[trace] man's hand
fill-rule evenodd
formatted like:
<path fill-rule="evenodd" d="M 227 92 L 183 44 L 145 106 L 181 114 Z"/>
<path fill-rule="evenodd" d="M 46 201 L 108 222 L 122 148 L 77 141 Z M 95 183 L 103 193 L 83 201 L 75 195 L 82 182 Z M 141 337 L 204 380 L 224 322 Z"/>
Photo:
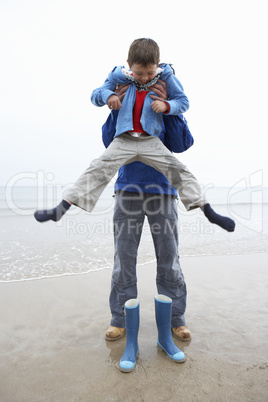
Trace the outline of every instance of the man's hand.
<path fill-rule="evenodd" d="M 108 99 L 107 104 L 109 108 L 110 109 L 119 110 L 122 106 L 121 102 L 118 96 L 116 95 L 111 95 Z"/>
<path fill-rule="evenodd" d="M 163 81 L 159 79 L 157 82 L 161 83 L 159 84 L 157 83 L 155 84 L 151 87 L 149 88 L 157 95 L 150 95 L 151 98 L 155 100 L 167 100 L 168 98 L 168 96 L 166 88 L 166 83 Z"/>
<path fill-rule="evenodd" d="M 168 111 L 168 106 L 164 101 L 160 100 L 154 100 L 156 101 L 152 102 L 151 107 L 156 113 L 166 113 L 164 112 Z"/>
<path fill-rule="evenodd" d="M 150 95 L 151 98 L 155 100 L 152 102 L 151 107 L 156 113 L 163 113 L 167 111 L 168 111 L 168 107 L 166 103 L 163 101 L 167 100 L 168 96 L 165 82 L 159 79 L 158 82 L 151 87 L 149 88 L 157 95 Z"/>
<path fill-rule="evenodd" d="M 118 110 L 122 107 L 122 103 L 121 103 L 125 95 L 128 88 L 129 88 L 130 84 L 123 84 L 125 85 L 120 85 L 117 87 L 116 87 L 114 91 L 117 95 L 111 95 L 108 99 L 107 104 L 110 109 Z"/>
<path fill-rule="evenodd" d="M 118 96 L 121 102 L 122 102 L 123 99 L 126 93 L 128 88 L 129 88 L 130 84 L 122 84 L 124 85 L 119 85 L 114 91 Z"/>

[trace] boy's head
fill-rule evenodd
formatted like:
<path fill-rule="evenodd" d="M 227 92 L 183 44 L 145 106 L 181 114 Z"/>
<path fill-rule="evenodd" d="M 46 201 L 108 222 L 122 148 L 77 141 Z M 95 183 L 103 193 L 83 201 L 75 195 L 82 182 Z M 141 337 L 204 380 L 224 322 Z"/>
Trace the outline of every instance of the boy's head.
<path fill-rule="evenodd" d="M 160 53 L 159 47 L 155 41 L 149 38 L 141 38 L 133 41 L 129 48 L 128 57 L 128 62 L 129 66 L 132 71 L 134 77 L 139 83 L 143 84 L 148 82 L 155 77 L 157 68 L 159 63 Z"/>
<path fill-rule="evenodd" d="M 147 67 L 151 65 L 158 65 L 160 57 L 160 52 L 159 47 L 155 41 L 149 38 L 141 38 L 133 41 L 129 48 L 128 57 L 128 62 L 131 69 L 133 64 L 138 64 L 144 67 Z"/>

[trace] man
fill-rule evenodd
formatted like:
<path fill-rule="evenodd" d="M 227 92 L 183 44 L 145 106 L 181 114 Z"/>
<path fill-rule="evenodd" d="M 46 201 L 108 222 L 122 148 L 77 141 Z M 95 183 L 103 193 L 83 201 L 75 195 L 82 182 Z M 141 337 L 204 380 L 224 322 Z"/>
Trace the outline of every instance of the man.
<path fill-rule="evenodd" d="M 127 300 L 137 298 L 137 285 L 136 266 L 137 254 L 145 216 L 147 216 L 156 252 L 157 266 L 157 273 L 156 282 L 158 293 L 170 297 L 172 301 L 172 314 L 171 325 L 173 334 L 180 340 L 187 341 L 191 340 L 191 333 L 185 324 L 185 317 L 187 290 L 178 255 L 178 235 L 177 192 L 171 185 L 164 175 L 154 169 L 140 162 L 135 162 L 121 168 L 115 186 L 114 232 L 115 248 L 114 266 L 112 276 L 110 298 L 110 308 L 112 316 L 111 324 L 105 335 L 106 340 L 113 341 L 122 337 L 125 332 L 125 317 L 123 307 Z M 165 116 L 163 129 L 160 138 L 167 147 L 174 152 L 182 152 L 190 147 L 193 143 L 193 138 L 188 128 L 186 120 L 181 116 Z M 113 139 L 118 111 L 112 111 L 102 129 L 104 145 L 107 147 Z M 159 96 L 152 96 L 153 99 L 167 99 L 165 83 L 154 85 L 154 92 Z M 116 91 L 119 97 L 123 99 L 128 86 L 123 86 Z"/>

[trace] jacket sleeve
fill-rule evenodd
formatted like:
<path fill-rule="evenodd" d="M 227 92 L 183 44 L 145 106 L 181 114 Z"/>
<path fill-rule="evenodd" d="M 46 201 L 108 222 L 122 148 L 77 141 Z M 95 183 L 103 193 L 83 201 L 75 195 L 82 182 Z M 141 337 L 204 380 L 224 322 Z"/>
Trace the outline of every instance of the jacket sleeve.
<path fill-rule="evenodd" d="M 96 106 L 103 106 L 107 104 L 108 99 L 111 95 L 115 95 L 117 94 L 113 91 L 116 87 L 116 85 L 121 85 L 126 83 L 127 81 L 123 74 L 122 73 L 122 66 L 116 66 L 109 74 L 104 83 L 102 86 L 94 90 L 91 95 L 91 99 L 92 103 Z"/>
<path fill-rule="evenodd" d="M 94 90 L 91 95 L 91 101 L 95 106 L 99 106 L 100 107 L 106 105 L 109 97 L 114 94 L 117 95 L 113 91 L 116 85 L 107 78 L 102 86 Z"/>
<path fill-rule="evenodd" d="M 168 116 L 164 115 L 164 123 L 165 131 L 164 142 L 165 146 L 173 152 L 177 153 L 181 153 L 185 151 L 191 147 L 194 143 L 194 139 L 189 129 L 187 121 L 183 115 L 173 116 Z"/>
<path fill-rule="evenodd" d="M 177 115 L 181 114 L 185 112 L 189 109 L 189 101 L 187 97 L 184 92 L 183 88 L 180 82 L 174 74 L 170 74 L 167 79 L 168 80 L 163 80 L 166 82 L 167 86 L 168 100 L 166 101 L 169 105 L 170 109 L 167 115 Z"/>
<path fill-rule="evenodd" d="M 109 115 L 106 121 L 102 127 L 102 140 L 106 148 L 109 146 L 113 139 L 116 131 L 116 123 L 119 110 L 113 110 Z"/>
<path fill-rule="evenodd" d="M 94 90 L 91 95 L 91 102 L 96 106 L 103 106 L 107 104 L 108 99 L 112 94 L 117 95 L 114 91 L 116 85 L 120 83 L 120 76 L 118 76 L 119 72 L 121 71 L 121 67 L 119 65 L 118 67 L 114 67 L 114 69 L 110 72 L 103 85 L 100 87 Z"/>

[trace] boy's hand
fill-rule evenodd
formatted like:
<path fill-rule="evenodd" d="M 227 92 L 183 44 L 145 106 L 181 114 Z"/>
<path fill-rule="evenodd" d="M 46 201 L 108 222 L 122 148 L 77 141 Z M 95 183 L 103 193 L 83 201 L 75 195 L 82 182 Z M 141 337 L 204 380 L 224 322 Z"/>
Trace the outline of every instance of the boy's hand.
<path fill-rule="evenodd" d="M 168 111 L 168 106 L 164 101 L 160 100 L 154 100 L 156 101 L 152 102 L 151 107 L 156 113 L 164 113 Z"/>
<path fill-rule="evenodd" d="M 116 95 L 111 95 L 108 99 L 107 104 L 110 109 L 119 110 L 122 106 L 121 102 L 118 96 Z"/>

